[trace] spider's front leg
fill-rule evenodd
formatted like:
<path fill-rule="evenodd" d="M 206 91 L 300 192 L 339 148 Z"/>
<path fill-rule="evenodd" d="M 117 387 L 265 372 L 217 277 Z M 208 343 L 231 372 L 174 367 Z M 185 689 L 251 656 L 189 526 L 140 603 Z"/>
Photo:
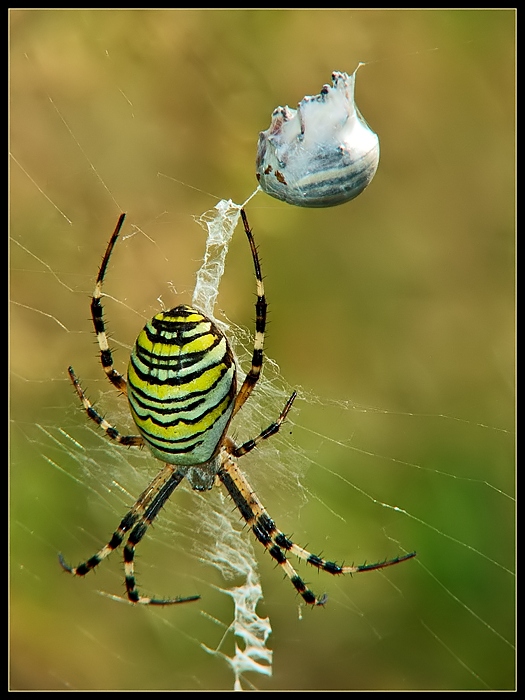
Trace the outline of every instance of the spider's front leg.
<path fill-rule="evenodd" d="M 287 551 L 315 567 L 333 575 L 346 574 L 351 574 L 385 568 L 405 561 L 415 556 L 414 552 L 381 562 L 354 566 L 342 566 L 313 554 L 297 545 L 278 529 L 249 484 L 235 462 L 233 456 L 225 453 L 223 463 L 218 475 L 246 522 L 251 528 L 257 539 L 268 551 L 271 556 L 282 568 L 296 590 L 307 604 L 316 606 L 324 605 L 327 599 L 326 594 L 318 596 L 310 589 L 299 575 L 286 557 Z"/>
<path fill-rule="evenodd" d="M 297 545 L 278 529 L 236 463 L 236 458 L 242 456 L 256 447 L 259 442 L 278 432 L 296 396 L 295 391 L 286 404 L 279 418 L 256 438 L 238 447 L 230 440 L 226 440 L 221 454 L 222 462 L 218 475 L 240 512 L 258 540 L 268 551 L 272 557 L 282 568 L 296 590 L 307 604 L 315 606 L 324 605 L 327 599 L 325 594 L 318 596 L 307 586 L 286 557 L 287 551 L 318 569 L 334 575 L 351 574 L 385 568 L 405 561 L 415 556 L 414 552 L 381 562 L 370 564 L 343 566 L 314 554 Z"/>
<path fill-rule="evenodd" d="M 257 539 L 268 551 L 272 557 L 282 568 L 296 590 L 308 605 L 323 605 L 326 600 L 326 595 L 317 596 L 299 576 L 285 555 L 284 536 L 276 527 L 242 473 L 237 466 L 232 455 L 224 453 L 223 463 L 218 475 L 245 521 L 251 528 Z"/>
<path fill-rule="evenodd" d="M 235 462 L 234 456 L 225 451 L 223 455 L 223 462 L 219 471 L 218 476 L 246 522 L 251 528 L 257 539 L 267 549 L 271 556 L 282 568 L 296 590 L 308 605 L 323 605 L 326 601 L 326 595 L 317 596 L 304 582 L 286 557 L 285 551 L 296 547 L 278 530 Z"/>
<path fill-rule="evenodd" d="M 124 550 L 125 584 L 128 599 L 134 603 L 150 605 L 169 605 L 198 600 L 200 595 L 167 599 L 163 599 L 141 596 L 136 587 L 136 581 L 134 571 L 134 563 L 135 547 L 141 540 L 149 527 L 173 491 L 183 479 L 186 473 L 186 469 L 176 469 L 171 465 L 166 465 L 153 480 L 121 522 L 108 543 L 92 557 L 76 567 L 70 567 L 60 553 L 59 562 L 64 570 L 76 576 L 84 576 L 96 567 L 127 539 Z"/>

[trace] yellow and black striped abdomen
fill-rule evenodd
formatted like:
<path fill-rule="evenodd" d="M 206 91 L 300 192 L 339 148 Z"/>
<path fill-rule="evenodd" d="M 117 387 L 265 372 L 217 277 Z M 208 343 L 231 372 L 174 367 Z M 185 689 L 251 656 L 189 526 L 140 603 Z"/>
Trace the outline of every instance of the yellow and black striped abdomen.
<path fill-rule="evenodd" d="M 168 463 L 184 466 L 205 463 L 213 457 L 231 418 L 236 390 L 236 369 L 231 350 L 225 337 L 212 321 L 194 309 L 184 305 L 156 315 L 146 325 L 137 338 L 128 366 L 128 397 L 133 418 L 140 432 L 156 457 Z"/>

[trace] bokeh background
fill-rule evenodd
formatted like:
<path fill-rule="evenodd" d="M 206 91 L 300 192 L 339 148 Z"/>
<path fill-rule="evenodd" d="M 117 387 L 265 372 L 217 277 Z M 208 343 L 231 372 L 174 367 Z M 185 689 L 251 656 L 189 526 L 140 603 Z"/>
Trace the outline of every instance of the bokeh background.
<path fill-rule="evenodd" d="M 97 550 L 156 469 L 153 457 L 112 450 L 79 409 L 64 370 L 71 362 L 106 416 L 129 428 L 125 410 L 101 374 L 89 318 L 89 298 L 102 252 L 120 211 L 128 211 L 126 234 L 108 276 L 106 312 L 118 366 L 124 371 L 127 351 L 143 322 L 159 308 L 189 301 L 205 235 L 192 219 L 223 198 L 243 202 L 255 188 L 254 163 L 258 132 L 268 127 L 272 110 L 318 92 L 333 70 L 353 71 L 362 60 L 356 88 L 357 105 L 381 140 L 381 163 L 373 184 L 353 203 L 327 210 L 295 209 L 259 193 L 248 209 L 261 251 L 270 307 L 268 353 L 280 366 L 274 375 L 281 388 L 300 387 L 300 397 L 279 451 L 283 463 L 265 467 L 276 455 L 268 445 L 243 465 L 279 526 L 296 540 L 341 561 L 371 561 L 415 549 L 419 558 L 384 572 L 336 580 L 307 570 L 306 578 L 330 596 L 326 608 L 300 611 L 294 592 L 263 551 L 257 551 L 264 594 L 260 610 L 272 623 L 273 677 L 246 674 L 246 683 L 262 689 L 513 689 L 514 685 L 514 288 L 515 16 L 513 10 L 290 10 L 12 11 L 10 15 L 11 89 L 10 457 L 11 689 L 119 689 L 216 690 L 233 688 L 228 665 L 199 646 L 216 647 L 232 617 L 231 601 L 213 587 L 226 584 L 198 556 L 197 529 L 183 514 L 206 509 L 206 499 L 183 489 L 173 497 L 138 555 L 140 582 L 150 592 L 204 596 L 197 604 L 157 610 L 134 609 L 96 593 L 122 593 L 122 565 L 117 554 L 82 582 L 61 573 L 55 555 L 61 550 L 74 564 Z M 218 304 L 239 326 L 252 329 L 254 281 L 244 238 L 237 234 L 231 246 Z M 261 409 L 260 428 L 281 409 L 277 400 Z"/>

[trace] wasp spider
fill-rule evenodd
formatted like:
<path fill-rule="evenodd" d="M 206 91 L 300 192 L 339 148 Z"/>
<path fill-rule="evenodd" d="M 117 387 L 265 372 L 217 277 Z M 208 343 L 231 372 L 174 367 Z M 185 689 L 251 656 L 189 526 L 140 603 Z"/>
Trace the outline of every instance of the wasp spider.
<path fill-rule="evenodd" d="M 351 574 L 385 568 L 413 557 L 412 553 L 374 564 L 340 565 L 309 552 L 296 544 L 278 529 L 237 465 L 237 459 L 251 451 L 262 441 L 278 432 L 295 399 L 295 391 L 287 401 L 279 417 L 256 437 L 239 446 L 227 435 L 229 423 L 252 393 L 261 373 L 267 307 L 257 249 L 245 213 L 240 210 L 254 265 L 257 289 L 255 339 L 251 367 L 238 392 L 236 363 L 227 339 L 214 323 L 196 309 L 183 305 L 158 313 L 145 326 L 137 338 L 129 360 L 127 379 L 114 368 L 103 319 L 102 286 L 110 258 L 126 216 L 121 214 L 103 258 L 91 303 L 92 320 L 100 349 L 101 364 L 109 380 L 120 392 L 127 394 L 130 410 L 140 435 L 122 435 L 98 413 L 86 396 L 72 368 L 68 372 L 77 394 L 89 418 L 99 425 L 111 440 L 126 446 L 148 446 L 155 457 L 166 463 L 122 520 L 109 541 L 98 553 L 76 567 L 69 566 L 60 554 L 60 563 L 65 570 L 77 576 L 85 576 L 126 540 L 123 552 L 127 597 L 133 603 L 160 605 L 182 603 L 199 599 L 198 595 L 165 599 L 142 596 L 137 589 L 134 568 L 135 548 L 174 490 L 185 476 L 194 490 L 202 491 L 211 490 L 218 476 L 258 541 L 262 544 L 288 577 L 296 590 L 308 605 L 324 605 L 327 596 L 317 596 L 296 572 L 287 557 L 289 553 L 330 574 Z"/>

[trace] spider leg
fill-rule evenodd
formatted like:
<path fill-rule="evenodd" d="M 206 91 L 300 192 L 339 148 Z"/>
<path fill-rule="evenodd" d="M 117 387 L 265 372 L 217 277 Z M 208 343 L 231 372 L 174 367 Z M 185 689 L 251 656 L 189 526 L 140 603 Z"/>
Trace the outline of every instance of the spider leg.
<path fill-rule="evenodd" d="M 102 366 L 110 382 L 118 389 L 124 393 L 127 391 L 127 384 L 124 376 L 117 371 L 113 366 L 113 360 L 106 333 L 101 300 L 102 294 L 102 287 L 109 260 L 123 224 L 126 215 L 122 213 L 119 218 L 117 224 L 109 242 L 100 267 L 91 303 L 91 314 L 95 332 L 100 350 L 100 357 Z"/>
<path fill-rule="evenodd" d="M 306 584 L 286 557 L 286 553 L 289 552 L 317 568 L 333 575 L 358 573 L 387 567 L 402 562 L 415 556 L 415 552 L 373 564 L 342 566 L 313 554 L 297 545 L 278 529 L 235 462 L 235 455 L 228 452 L 228 445 L 223 452 L 223 461 L 218 475 L 246 522 L 251 528 L 256 538 L 267 549 L 271 556 L 282 568 L 296 590 L 307 604 L 316 606 L 323 605 L 327 599 L 326 595 L 317 596 Z"/>
<path fill-rule="evenodd" d="M 223 463 L 217 475 L 222 482 L 246 522 L 251 528 L 259 542 L 267 549 L 273 559 L 280 565 L 296 590 L 308 605 L 324 605 L 327 596 L 318 596 L 311 590 L 306 585 L 287 558 L 283 550 L 276 541 L 277 537 L 282 533 L 278 531 L 259 500 L 234 461 L 233 456 L 223 452 Z"/>
<path fill-rule="evenodd" d="M 68 367 L 68 373 L 78 396 L 89 418 L 103 429 L 108 437 L 119 444 L 127 446 L 137 446 L 141 447 L 145 444 L 142 437 L 137 435 L 122 435 L 96 411 L 92 404 L 86 396 L 77 377 L 76 376 L 72 367 Z"/>
<path fill-rule="evenodd" d="M 169 605 L 192 601 L 199 599 L 200 595 L 167 599 L 143 597 L 137 591 L 134 569 L 135 546 L 140 542 L 149 527 L 174 490 L 186 475 L 186 469 L 176 469 L 171 465 L 166 465 L 139 497 L 135 504 L 122 520 L 108 543 L 97 553 L 83 563 L 74 568 L 68 565 L 60 553 L 59 562 L 64 570 L 76 576 L 84 576 L 96 567 L 116 549 L 121 545 L 127 534 L 127 539 L 124 550 L 125 581 L 127 596 L 131 602 L 148 605 Z"/>
<path fill-rule="evenodd" d="M 257 437 L 247 441 L 238 447 L 231 442 L 225 441 L 234 457 L 241 457 L 252 450 L 263 440 L 267 439 L 278 432 L 288 413 L 297 395 L 298 394 L 294 391 L 286 403 L 280 415 L 277 420 L 260 433 Z"/>
<path fill-rule="evenodd" d="M 232 417 L 236 414 L 251 394 L 259 378 L 263 363 L 263 350 L 266 322 L 267 303 L 265 298 L 263 281 L 258 254 L 254 239 L 245 212 L 241 208 L 241 215 L 246 235 L 250 245 L 255 270 L 257 299 L 255 307 L 256 309 L 256 323 L 254 345 L 251 367 L 236 397 Z"/>
<path fill-rule="evenodd" d="M 162 599 L 143 597 L 137 592 L 134 570 L 134 563 L 135 547 L 141 540 L 149 527 L 167 500 L 186 474 L 187 469 L 174 469 L 171 465 L 167 465 L 157 478 L 161 477 L 160 484 L 151 484 L 145 495 L 152 491 L 156 494 L 151 502 L 145 509 L 139 521 L 131 531 L 124 548 L 125 580 L 127 595 L 131 602 L 149 605 L 168 605 L 198 600 L 201 596 L 178 597 L 174 599 Z M 163 473 L 170 474 L 167 480 L 163 477 Z"/>

